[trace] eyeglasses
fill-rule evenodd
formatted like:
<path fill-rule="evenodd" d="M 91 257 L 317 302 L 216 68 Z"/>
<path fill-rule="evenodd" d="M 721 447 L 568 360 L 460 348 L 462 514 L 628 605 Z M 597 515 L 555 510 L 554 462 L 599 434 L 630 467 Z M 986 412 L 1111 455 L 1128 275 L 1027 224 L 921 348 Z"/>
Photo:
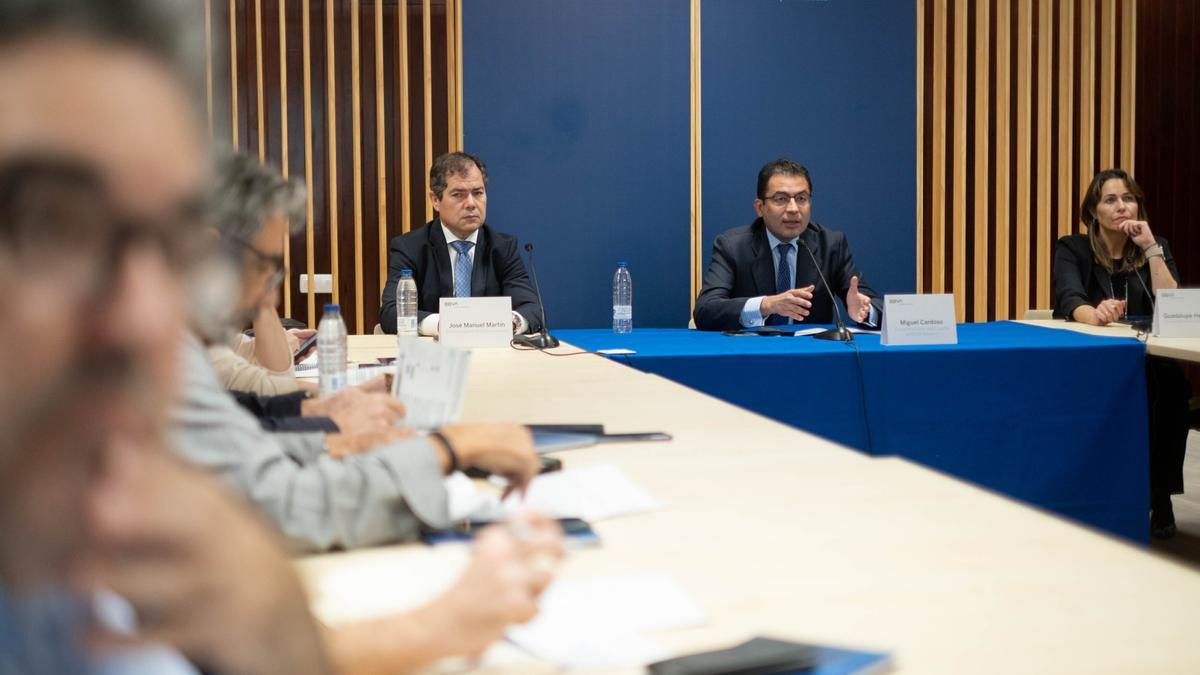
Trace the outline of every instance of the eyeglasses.
<path fill-rule="evenodd" d="M 765 200 L 778 208 L 786 208 L 794 199 L 798 207 L 805 207 L 811 200 L 811 195 L 807 192 L 800 192 L 793 195 L 786 193 L 781 192 L 773 194 Z"/>
<path fill-rule="evenodd" d="M 259 265 L 271 270 L 271 275 L 269 279 L 269 288 L 274 289 L 280 286 L 285 276 L 285 261 L 282 255 L 267 254 L 261 251 L 251 243 L 237 237 L 229 237 L 230 241 L 254 256 Z"/>
<path fill-rule="evenodd" d="M 75 290 L 100 293 L 110 288 L 121 262 L 132 250 L 147 249 L 159 252 L 170 269 L 177 273 L 186 273 L 205 255 L 203 201 L 198 198 L 185 201 L 168 210 L 168 217 L 154 220 L 128 218 L 116 210 L 98 174 L 86 165 L 69 159 L 23 156 L 0 165 L 0 242 L 10 258 L 32 272 L 53 275 L 57 281 L 72 284 Z"/>

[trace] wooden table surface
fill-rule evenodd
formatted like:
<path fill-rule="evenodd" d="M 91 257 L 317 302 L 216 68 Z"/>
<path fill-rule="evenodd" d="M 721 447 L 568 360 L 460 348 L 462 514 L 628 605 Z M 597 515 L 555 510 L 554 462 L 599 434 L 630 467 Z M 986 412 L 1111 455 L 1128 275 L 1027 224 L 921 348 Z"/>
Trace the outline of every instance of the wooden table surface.
<path fill-rule="evenodd" d="M 873 459 L 665 380 L 592 355 L 561 357 L 504 349 L 474 351 L 463 421 L 604 423 L 609 431 L 667 431 L 673 442 L 607 445 L 559 453 L 566 467 L 612 462 L 666 505 L 661 511 L 595 523 L 603 546 L 572 553 L 561 569 L 564 577 L 657 572 L 670 573 L 709 616 L 704 627 L 653 634 L 678 653 L 717 648 L 760 635 L 891 652 L 897 673 L 1067 672 L 1110 673 L 1200 672 L 1200 641 L 1194 636 L 1200 612 L 1200 574 L 1176 563 L 896 458 Z M 432 552 L 418 544 L 312 557 L 297 562 L 310 587 L 319 594 L 324 578 L 353 572 L 356 565 L 395 565 L 398 584 Z M 351 337 L 352 358 L 365 362 L 394 351 L 393 336 Z M 485 664 L 478 672 L 531 673 L 557 671 L 552 665 L 531 663 Z M 319 607 L 352 610 L 356 598 L 317 597 Z"/>
<path fill-rule="evenodd" d="M 1146 342 L 1148 354 L 1194 363 L 1200 363 L 1200 338 L 1172 338 L 1150 337 L 1144 335 L 1140 337 Z M 1138 338 L 1136 331 L 1127 325 L 1113 324 L 1106 326 L 1093 326 L 1072 321 L 1058 320 L 1028 320 L 1023 323 L 1057 329 L 1072 330 L 1088 334 L 1101 336 Z"/>

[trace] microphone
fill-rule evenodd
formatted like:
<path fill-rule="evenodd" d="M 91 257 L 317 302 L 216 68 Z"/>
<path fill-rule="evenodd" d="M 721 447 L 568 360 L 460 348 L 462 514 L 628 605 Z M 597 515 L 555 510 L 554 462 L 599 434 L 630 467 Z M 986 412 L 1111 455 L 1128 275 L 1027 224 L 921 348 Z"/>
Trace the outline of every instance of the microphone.
<path fill-rule="evenodd" d="M 854 340 L 853 333 L 846 328 L 836 299 L 831 288 L 822 273 L 821 268 L 811 250 L 803 239 L 797 239 L 798 243 L 806 250 L 817 272 L 829 295 L 837 321 L 836 328 L 832 328 L 813 335 L 813 338 L 825 340 L 837 340 L 848 343 Z"/>
<path fill-rule="evenodd" d="M 530 273 L 540 309 L 542 324 L 542 331 L 538 334 L 514 336 L 512 344 L 537 349 L 547 349 L 559 346 L 559 341 L 549 334 L 543 300 L 536 274 L 533 258 L 533 252 L 534 248 L 532 243 L 526 243 L 524 249 L 528 255 Z"/>
<path fill-rule="evenodd" d="M 1131 272 L 1137 279 L 1149 300 L 1151 309 L 1151 318 L 1155 314 L 1155 298 L 1141 277 L 1140 270 L 1135 269 Z M 1149 332 L 1152 328 L 1152 319 L 1149 321 L 1144 320 L 1132 322 L 1131 325 L 1134 329 L 1143 332 Z M 1147 259 L 1147 267 L 1150 265 Z"/>

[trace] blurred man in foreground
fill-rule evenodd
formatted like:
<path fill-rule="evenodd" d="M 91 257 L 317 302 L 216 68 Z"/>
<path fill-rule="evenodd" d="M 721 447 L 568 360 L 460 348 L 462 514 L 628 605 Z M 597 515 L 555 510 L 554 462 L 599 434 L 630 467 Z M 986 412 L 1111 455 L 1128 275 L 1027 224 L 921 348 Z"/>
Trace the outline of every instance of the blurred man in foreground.
<path fill-rule="evenodd" d="M 185 20 L 183 5 L 167 1 L 88 3 L 62 1 L 0 4 L 0 276 L 5 330 L 0 333 L 0 427 L 0 560 L 1 670 L 5 672 L 190 672 L 192 664 L 227 673 L 325 672 L 324 650 L 297 579 L 269 531 L 227 498 L 218 486 L 173 460 L 160 445 L 166 402 L 172 394 L 177 324 L 182 321 L 179 277 L 197 249 L 191 204 L 203 186 L 203 140 L 187 85 L 187 38 L 175 29 Z"/>

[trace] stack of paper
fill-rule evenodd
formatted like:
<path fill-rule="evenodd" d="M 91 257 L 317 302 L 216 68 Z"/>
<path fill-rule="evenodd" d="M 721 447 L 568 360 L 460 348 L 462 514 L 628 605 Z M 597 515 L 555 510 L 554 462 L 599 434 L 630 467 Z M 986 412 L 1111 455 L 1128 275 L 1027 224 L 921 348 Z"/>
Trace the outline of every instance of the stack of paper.
<path fill-rule="evenodd" d="M 462 410 L 470 356 L 468 351 L 445 346 L 436 342 L 413 338 L 400 340 L 396 364 L 396 376 L 393 382 L 393 394 L 399 397 L 406 407 L 405 425 L 419 429 L 433 429 L 457 420 Z"/>
<path fill-rule="evenodd" d="M 310 355 L 294 366 L 294 371 L 297 378 L 315 379 L 319 377 L 318 358 L 317 350 L 314 349 Z"/>

